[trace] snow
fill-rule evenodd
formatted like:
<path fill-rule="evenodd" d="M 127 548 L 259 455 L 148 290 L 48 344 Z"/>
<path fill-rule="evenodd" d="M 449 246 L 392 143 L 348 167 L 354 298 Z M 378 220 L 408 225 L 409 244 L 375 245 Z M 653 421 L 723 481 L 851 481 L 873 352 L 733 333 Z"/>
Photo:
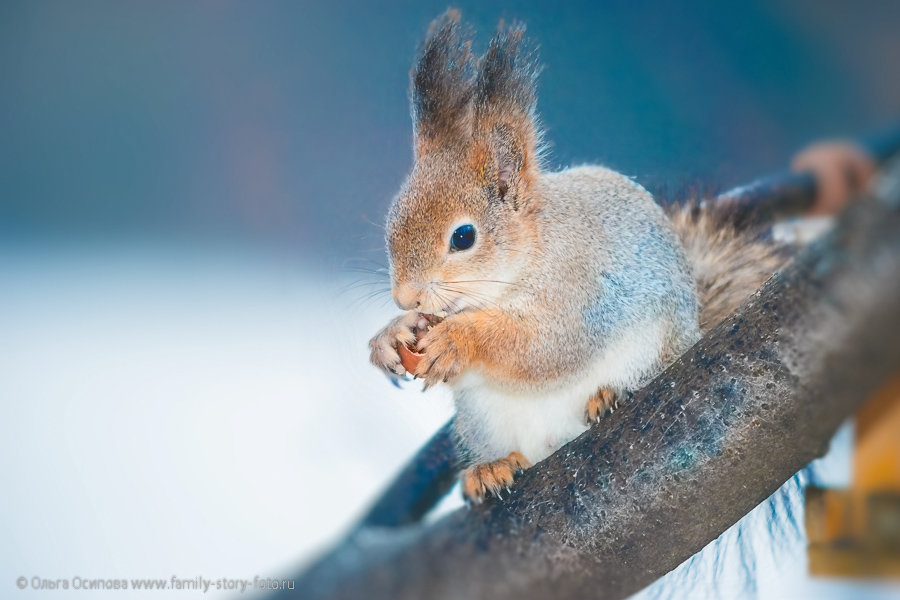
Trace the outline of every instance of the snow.
<path fill-rule="evenodd" d="M 355 276 L 312 267 L 301 257 L 231 244 L 100 243 L 60 245 L 6 244 L 0 250 L 0 472 L 7 493 L 0 495 L 1 583 L 6 587 L 20 577 L 51 579 L 98 578 L 221 579 L 284 578 L 341 536 L 411 455 L 451 415 L 452 407 L 446 391 L 436 389 L 422 396 L 414 382 L 399 390 L 367 364 L 367 339 L 395 312 L 390 303 L 364 299 L 366 287 L 346 291 Z M 637 597 L 644 598 L 896 598 L 896 589 L 811 579 L 806 575 L 800 485 L 806 481 L 843 487 L 849 480 L 850 428 L 843 428 L 827 458 L 818 461 L 703 552 Z M 183 590 L 104 592 L 109 597 L 186 597 Z M 438 508 L 442 513 L 462 505 L 456 492 Z M 235 592 L 209 590 L 208 597 L 224 597 Z"/>
<path fill-rule="evenodd" d="M 411 455 L 452 413 L 446 393 L 397 389 L 367 364 L 366 341 L 393 310 L 341 292 L 347 281 L 253 249 L 100 245 L 92 247 L 3 247 L 0 256 L 0 474 L 8 491 L 0 497 L 0 534 L 4 540 L 0 576 L 4 586 L 20 578 L 220 578 L 287 577 L 302 562 L 337 538 Z M 160 597 L 160 592 L 127 592 L 128 597 Z"/>

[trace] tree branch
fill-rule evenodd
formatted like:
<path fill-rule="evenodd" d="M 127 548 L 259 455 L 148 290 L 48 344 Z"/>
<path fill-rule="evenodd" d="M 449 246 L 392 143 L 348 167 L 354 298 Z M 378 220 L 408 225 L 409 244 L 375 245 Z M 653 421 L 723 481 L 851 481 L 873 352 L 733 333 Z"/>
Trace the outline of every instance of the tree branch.
<path fill-rule="evenodd" d="M 452 488 L 456 478 L 458 463 L 453 435 L 452 423 L 448 423 L 435 434 L 407 465 L 361 521 L 359 527 L 406 525 L 417 521 L 445 494 Z M 711 209 L 721 221 L 732 224 L 739 229 L 761 226 L 782 218 L 803 213 L 811 207 L 816 195 L 816 181 L 811 173 L 795 173 L 786 171 L 761 178 L 723 193 L 709 201 Z M 900 151 L 900 124 L 857 140 L 857 144 L 878 163 L 883 165 Z"/>
<path fill-rule="evenodd" d="M 574 598 L 585 597 L 622 598 L 641 589 L 701 549 L 767 497 L 803 466 L 824 452 L 836 428 L 900 363 L 900 211 L 900 186 L 895 186 L 890 198 L 895 206 L 871 201 L 855 206 L 841 217 L 835 231 L 808 249 L 661 375 L 635 395 L 632 402 L 523 475 L 508 498 L 470 510 L 459 510 L 430 525 L 391 529 L 363 527 L 295 579 L 296 590 L 281 592 L 286 597 L 319 598 Z"/>
<path fill-rule="evenodd" d="M 394 527 L 418 522 L 454 485 L 459 468 L 456 443 L 454 437 L 454 422 L 452 418 L 448 423 L 441 427 L 404 468 L 365 516 L 358 527 Z"/>
<path fill-rule="evenodd" d="M 710 208 L 715 216 L 721 221 L 732 224 L 740 229 L 770 224 L 780 219 L 805 213 L 813 206 L 817 192 L 817 183 L 812 173 L 808 172 L 797 173 L 789 171 L 785 171 L 766 176 L 718 195 L 709 202 Z M 855 143 L 878 164 L 883 164 L 900 151 L 900 124 L 860 139 Z"/>

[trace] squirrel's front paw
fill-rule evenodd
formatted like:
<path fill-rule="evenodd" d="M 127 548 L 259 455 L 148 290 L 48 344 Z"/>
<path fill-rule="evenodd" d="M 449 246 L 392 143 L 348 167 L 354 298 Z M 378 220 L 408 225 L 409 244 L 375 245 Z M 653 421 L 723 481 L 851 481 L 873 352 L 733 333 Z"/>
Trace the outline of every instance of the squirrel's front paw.
<path fill-rule="evenodd" d="M 433 327 L 418 343 L 418 350 L 422 355 L 414 375 L 424 381 L 426 389 L 437 383 L 445 382 L 459 374 L 464 367 L 463 360 L 459 347 L 454 342 L 451 333 L 452 322 L 444 321 Z"/>
<path fill-rule="evenodd" d="M 476 504 L 481 503 L 488 494 L 492 494 L 500 498 L 501 490 L 506 489 L 512 484 L 517 474 L 532 465 L 520 452 L 514 451 L 504 458 L 488 463 L 472 466 L 463 473 L 461 480 L 461 484 L 463 495 L 467 500 Z"/>
<path fill-rule="evenodd" d="M 383 370 L 386 374 L 402 376 L 406 373 L 397 350 L 397 345 L 412 345 L 416 339 L 415 329 L 420 316 L 414 311 L 410 311 L 396 318 L 370 340 L 369 344 L 370 350 L 370 361 L 377 367 Z"/>

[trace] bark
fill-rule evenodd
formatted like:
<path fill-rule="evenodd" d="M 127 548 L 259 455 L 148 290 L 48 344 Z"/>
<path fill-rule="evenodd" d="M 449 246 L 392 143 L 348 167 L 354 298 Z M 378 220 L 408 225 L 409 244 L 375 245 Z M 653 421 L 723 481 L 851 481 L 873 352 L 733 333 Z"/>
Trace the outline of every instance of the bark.
<path fill-rule="evenodd" d="M 398 475 L 387 490 L 380 497 L 362 520 L 359 527 L 394 527 L 418 522 L 450 489 L 454 485 L 459 467 L 457 448 L 453 434 L 454 423 L 452 419 L 442 426 Z"/>
<path fill-rule="evenodd" d="M 628 404 L 522 476 L 506 499 L 455 512 L 431 524 L 391 528 L 362 525 L 335 549 L 295 578 L 295 590 L 283 592 L 284 597 L 393 599 L 506 598 L 624 598 L 653 582 L 701 549 L 766 498 L 802 467 L 824 453 L 835 430 L 900 363 L 900 184 L 882 198 L 858 204 L 841 217 L 833 233 L 806 249 L 785 269 L 638 394 Z M 383 525 L 404 521 L 396 515 L 380 520 Z"/>
<path fill-rule="evenodd" d="M 439 430 L 408 464 L 360 522 L 358 527 L 406 525 L 418 521 L 454 485 L 458 464 L 452 421 Z M 761 178 L 723 193 L 708 201 L 706 208 L 725 225 L 733 226 L 740 230 L 763 228 L 780 219 L 802 214 L 812 206 L 817 192 L 816 182 L 811 173 L 794 173 L 786 171 Z M 900 125 L 896 125 L 860 139 L 855 142 L 879 164 L 884 165 L 900 152 Z"/>
<path fill-rule="evenodd" d="M 804 213 L 813 206 L 817 190 L 816 180 L 811 173 L 796 173 L 785 171 L 761 178 L 718 195 L 708 203 L 712 213 L 721 221 L 742 229 L 768 225 L 777 220 Z M 900 124 L 857 140 L 856 144 L 878 164 L 884 163 L 900 151 Z"/>

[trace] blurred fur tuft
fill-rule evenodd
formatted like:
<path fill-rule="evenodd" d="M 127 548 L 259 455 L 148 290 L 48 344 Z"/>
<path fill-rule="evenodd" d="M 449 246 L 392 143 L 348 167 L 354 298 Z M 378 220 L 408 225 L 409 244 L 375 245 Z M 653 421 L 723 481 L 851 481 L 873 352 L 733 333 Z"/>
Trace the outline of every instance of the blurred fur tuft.
<path fill-rule="evenodd" d="M 705 333 L 735 311 L 742 302 L 774 274 L 784 264 L 788 253 L 786 247 L 772 240 L 761 237 L 758 230 L 743 230 L 716 218 L 700 204 L 689 202 L 668 207 L 667 212 L 673 227 L 684 247 L 685 254 L 694 274 L 700 306 L 700 330 Z"/>
<path fill-rule="evenodd" d="M 449 10 L 432 22 L 419 51 L 418 57 L 411 72 L 411 85 L 410 96 L 415 133 L 420 143 L 428 143 L 441 138 L 453 138 L 465 133 L 459 129 L 465 127 L 469 120 L 474 92 L 475 60 L 471 52 L 471 30 L 460 23 L 459 11 Z"/>
<path fill-rule="evenodd" d="M 524 118 L 533 116 L 536 101 L 536 82 L 540 69 L 538 65 L 536 51 L 529 46 L 524 36 L 525 28 L 523 24 L 517 23 L 507 26 L 501 21 L 491 41 L 488 49 L 480 61 L 476 85 L 476 112 L 480 115 L 487 115 L 495 111 L 501 111 L 507 115 L 511 112 L 517 113 Z"/>

